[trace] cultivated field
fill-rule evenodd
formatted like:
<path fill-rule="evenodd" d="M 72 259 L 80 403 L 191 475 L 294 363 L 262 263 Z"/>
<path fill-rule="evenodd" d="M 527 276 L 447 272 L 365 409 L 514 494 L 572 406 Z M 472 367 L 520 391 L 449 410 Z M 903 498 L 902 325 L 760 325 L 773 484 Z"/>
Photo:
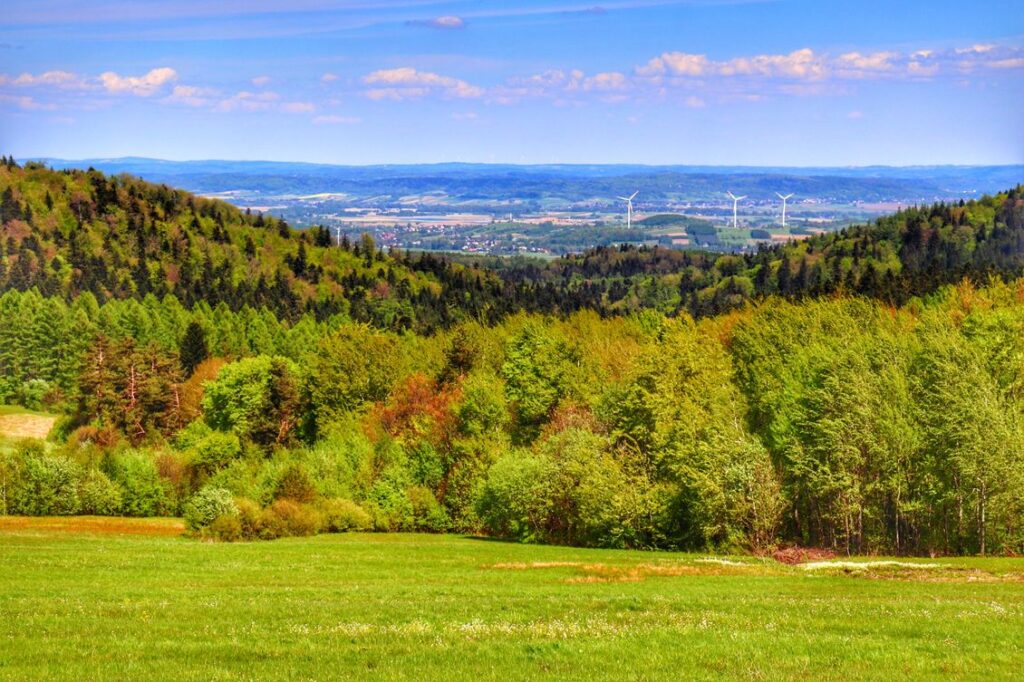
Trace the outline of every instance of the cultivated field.
<path fill-rule="evenodd" d="M 527 546 L 449 536 L 356 534 L 242 544 L 206 544 L 172 535 L 182 527 L 173 520 L 0 519 L 0 679 L 199 679 L 203 680 L 369 678 L 394 679 L 691 679 L 727 677 L 755 679 L 1018 679 L 1024 664 L 1024 560 L 962 559 L 786 566 L 771 560 Z"/>

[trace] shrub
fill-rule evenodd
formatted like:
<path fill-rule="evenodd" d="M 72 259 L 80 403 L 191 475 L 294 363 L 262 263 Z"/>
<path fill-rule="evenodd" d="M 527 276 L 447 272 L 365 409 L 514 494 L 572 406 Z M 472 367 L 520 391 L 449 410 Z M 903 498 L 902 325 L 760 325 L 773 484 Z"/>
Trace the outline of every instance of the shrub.
<path fill-rule="evenodd" d="M 257 503 L 248 498 L 240 497 L 234 500 L 237 511 L 237 517 L 239 521 L 241 537 L 245 539 L 256 539 L 260 537 L 263 510 Z"/>
<path fill-rule="evenodd" d="M 15 504 L 11 505 L 14 512 L 29 515 L 72 515 L 80 512 L 80 500 L 78 492 L 79 483 L 83 473 L 80 466 L 68 458 L 46 456 L 41 442 L 21 443 L 15 454 L 21 461 Z"/>
<path fill-rule="evenodd" d="M 238 515 L 233 513 L 228 514 L 223 514 L 217 517 L 207 526 L 201 532 L 202 537 L 227 542 L 232 542 L 243 539 L 243 527 Z"/>
<path fill-rule="evenodd" d="M 317 495 L 316 487 L 305 466 L 299 463 L 291 463 L 286 467 L 277 484 L 274 495 L 275 499 L 286 499 L 302 503 L 307 503 L 313 501 Z"/>
<path fill-rule="evenodd" d="M 43 409 L 46 397 L 51 393 L 52 388 L 50 383 L 41 379 L 32 379 L 21 384 L 18 390 L 16 399 L 19 404 L 30 410 L 39 410 Z"/>
<path fill-rule="evenodd" d="M 373 520 L 369 513 L 353 501 L 342 498 L 335 498 L 322 501 L 320 508 L 323 520 L 323 529 L 334 533 L 354 531 L 366 531 L 373 528 Z"/>
<path fill-rule="evenodd" d="M 450 528 L 451 522 L 445 510 L 440 504 L 431 490 L 421 486 L 415 486 L 408 489 L 407 494 L 411 503 L 413 514 L 413 523 L 416 530 L 438 533 L 444 532 Z"/>
<path fill-rule="evenodd" d="M 217 518 L 226 515 L 237 515 L 238 511 L 231 492 L 222 488 L 204 487 L 189 500 L 184 509 L 184 519 L 188 528 L 195 531 L 210 525 Z"/>
<path fill-rule="evenodd" d="M 122 502 L 122 494 L 120 488 L 109 479 L 103 472 L 96 469 L 90 469 L 86 474 L 79 487 L 79 495 L 82 513 L 107 516 L 119 515 Z"/>
<path fill-rule="evenodd" d="M 269 507 L 264 510 L 261 519 L 260 537 L 266 539 L 272 539 L 277 537 L 314 535 L 321 529 L 322 519 L 320 515 L 313 507 L 282 499 L 276 501 Z"/>
<path fill-rule="evenodd" d="M 117 454 L 110 458 L 108 474 L 122 488 L 122 515 L 142 517 L 168 515 L 176 511 L 169 484 L 160 477 L 154 456 L 147 451 L 135 450 L 128 450 Z"/>

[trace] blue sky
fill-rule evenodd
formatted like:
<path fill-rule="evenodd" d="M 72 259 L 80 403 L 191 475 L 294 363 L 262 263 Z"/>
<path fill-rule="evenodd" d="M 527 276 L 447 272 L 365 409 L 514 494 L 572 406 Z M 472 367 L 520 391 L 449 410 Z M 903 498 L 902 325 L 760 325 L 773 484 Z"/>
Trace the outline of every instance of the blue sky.
<path fill-rule="evenodd" d="M 0 18 L 0 151 L 18 156 L 105 157 L 133 155 L 177 159 L 265 159 L 357 164 L 454 161 L 478 162 L 817 165 L 1024 163 L 1024 14 L 1020 0 L 815 2 L 804 0 L 523 2 L 400 0 L 93 0 L 7 0 Z"/>

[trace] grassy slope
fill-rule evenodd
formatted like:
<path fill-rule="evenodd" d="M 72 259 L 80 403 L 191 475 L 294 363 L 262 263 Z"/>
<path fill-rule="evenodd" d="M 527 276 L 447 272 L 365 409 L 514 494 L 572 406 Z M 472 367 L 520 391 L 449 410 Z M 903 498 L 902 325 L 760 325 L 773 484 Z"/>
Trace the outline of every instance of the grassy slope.
<path fill-rule="evenodd" d="M 52 428 L 57 416 L 48 413 L 29 410 L 19 406 L 0 405 L 0 452 L 6 449 L 19 440 L 25 438 L 33 438 L 44 439 Z"/>
<path fill-rule="evenodd" d="M 0 679 L 319 679 L 342 676 L 421 679 L 593 678 L 597 677 L 686 679 L 728 676 L 762 678 L 891 679 L 895 677 L 1011 679 L 1024 663 L 1024 564 L 1016 560 L 955 559 L 956 570 L 897 573 L 811 575 L 804 570 L 748 558 L 746 567 L 703 563 L 696 556 L 517 545 L 444 536 L 348 535 L 248 544 L 204 544 L 175 537 L 71 533 L 8 521 L 0 526 Z M 534 567 L 531 562 L 577 562 L 573 565 Z"/>

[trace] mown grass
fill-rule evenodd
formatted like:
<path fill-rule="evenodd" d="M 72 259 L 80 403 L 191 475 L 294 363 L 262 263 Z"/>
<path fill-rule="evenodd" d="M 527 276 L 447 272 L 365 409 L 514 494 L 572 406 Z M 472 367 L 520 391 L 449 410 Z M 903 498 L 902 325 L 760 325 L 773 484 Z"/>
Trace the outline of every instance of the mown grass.
<path fill-rule="evenodd" d="M 693 555 L 526 546 L 450 536 L 358 534 L 237 544 L 209 544 L 166 535 L 169 521 L 85 520 L 74 522 L 8 520 L 0 525 L 0 679 L 199 679 L 204 680 L 370 678 L 397 679 L 700 679 L 726 677 L 757 679 L 1018 679 L 1024 664 L 1024 561 L 1009 559 L 915 560 L 929 569 L 892 565 L 806 569 L 754 558 L 709 559 Z"/>

